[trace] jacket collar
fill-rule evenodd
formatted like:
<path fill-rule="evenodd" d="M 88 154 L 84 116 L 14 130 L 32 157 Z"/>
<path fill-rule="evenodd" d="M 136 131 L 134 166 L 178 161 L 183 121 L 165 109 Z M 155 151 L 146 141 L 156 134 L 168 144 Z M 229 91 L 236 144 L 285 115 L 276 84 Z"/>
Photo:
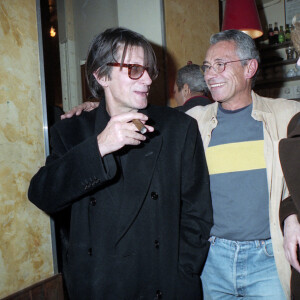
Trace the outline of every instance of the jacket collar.
<path fill-rule="evenodd" d="M 96 116 L 94 133 L 97 134 L 98 134 L 104 130 L 106 126 L 110 119 L 110 117 L 107 112 L 106 107 L 106 102 L 104 96 L 100 101 L 99 107 L 97 108 L 97 112 Z"/>
<path fill-rule="evenodd" d="M 141 147 L 135 147 L 130 150 L 124 166 L 123 167 L 124 182 L 123 189 L 123 195 L 127 196 L 121 203 L 120 212 L 119 227 L 116 243 L 118 243 L 133 223 L 139 212 L 149 192 L 149 188 L 151 184 L 153 175 L 163 142 L 162 137 L 159 135 L 148 140 L 148 142 L 143 143 Z"/>
<path fill-rule="evenodd" d="M 252 114 L 255 112 L 260 114 L 261 113 L 271 113 L 270 109 L 268 107 L 265 103 L 264 101 L 261 101 L 257 98 L 263 98 L 259 96 L 253 91 L 251 92 L 253 108 L 252 109 Z M 212 104 L 213 106 L 212 115 L 216 117 L 219 103 L 217 102 L 216 102 Z"/>
<path fill-rule="evenodd" d="M 141 208 L 146 198 L 156 165 L 162 145 L 163 140 L 159 128 L 159 124 L 155 124 L 155 134 L 149 133 L 146 141 L 139 146 L 133 147 L 123 148 L 126 158 L 122 161 L 123 179 L 123 186 L 119 196 L 125 195 L 120 202 L 120 215 L 118 227 L 118 234 L 116 244 L 118 243 L 133 223 Z M 110 119 L 106 109 L 105 99 L 102 99 L 98 108 L 95 125 L 95 134 L 99 134 L 106 126 Z M 139 111 L 149 116 L 148 124 L 151 124 L 151 106 L 149 106 L 145 109 Z"/>
<path fill-rule="evenodd" d="M 255 116 L 259 116 L 261 114 L 265 114 L 263 113 L 269 114 L 273 113 L 271 111 L 264 101 L 259 101 L 261 100 L 257 98 L 264 98 L 259 96 L 253 91 L 251 93 L 253 105 L 252 114 L 252 118 L 253 116 L 255 120 L 256 119 Z"/>

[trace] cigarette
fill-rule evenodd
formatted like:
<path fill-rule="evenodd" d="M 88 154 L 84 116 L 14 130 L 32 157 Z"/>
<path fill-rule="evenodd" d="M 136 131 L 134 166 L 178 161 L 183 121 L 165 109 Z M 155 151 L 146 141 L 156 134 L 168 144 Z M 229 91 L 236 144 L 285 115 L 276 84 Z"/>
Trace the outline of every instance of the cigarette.
<path fill-rule="evenodd" d="M 142 122 L 138 119 L 133 119 L 132 121 L 136 127 L 139 131 L 140 133 L 145 134 L 147 131 L 147 129 Z"/>

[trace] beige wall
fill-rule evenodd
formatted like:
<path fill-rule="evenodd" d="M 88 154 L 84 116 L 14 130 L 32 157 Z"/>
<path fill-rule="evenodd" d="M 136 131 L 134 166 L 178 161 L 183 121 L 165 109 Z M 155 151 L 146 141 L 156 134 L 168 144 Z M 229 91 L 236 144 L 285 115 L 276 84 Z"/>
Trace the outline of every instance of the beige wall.
<path fill-rule="evenodd" d="M 197 64 L 201 64 L 205 56 L 206 51 L 209 45 L 209 38 L 214 33 L 219 32 L 219 5 L 218 0 L 187 0 L 183 1 L 179 0 L 164 0 L 165 19 L 166 44 L 168 53 L 167 58 L 167 65 L 169 89 L 169 94 L 172 94 L 176 71 L 180 68 L 187 64 L 187 60 Z M 171 107 L 175 104 L 172 98 L 170 103 Z"/>
<path fill-rule="evenodd" d="M 152 104 L 165 106 L 168 103 L 166 90 L 167 82 L 166 80 L 165 65 L 163 47 L 163 38 L 164 34 L 163 25 L 163 14 L 162 10 L 163 4 L 163 0 L 121 0 L 117 0 L 118 8 L 118 16 L 119 26 L 128 28 L 137 32 L 145 36 L 149 40 L 153 47 L 157 58 L 157 61 L 160 72 L 158 78 L 152 83 L 148 100 Z"/>
<path fill-rule="evenodd" d="M 0 285 L 0 298 L 48 277 L 53 274 L 53 269 L 49 217 L 42 213 L 27 200 L 27 192 L 29 181 L 32 176 L 45 161 L 42 115 L 41 94 L 41 85 L 39 73 L 39 61 L 36 8 L 36 0 L 0 0 L 0 136 Z"/>

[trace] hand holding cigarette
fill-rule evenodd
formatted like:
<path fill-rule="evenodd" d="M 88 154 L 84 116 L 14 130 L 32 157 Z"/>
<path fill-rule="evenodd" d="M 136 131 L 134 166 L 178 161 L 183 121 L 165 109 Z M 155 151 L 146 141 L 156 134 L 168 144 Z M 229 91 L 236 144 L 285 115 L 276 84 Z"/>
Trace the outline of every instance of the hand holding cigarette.
<path fill-rule="evenodd" d="M 138 145 L 147 139 L 147 136 L 143 135 L 147 132 L 154 132 L 154 126 L 143 124 L 148 120 L 147 116 L 141 113 L 135 112 L 127 112 L 121 114 L 112 116 L 105 128 L 97 137 L 97 140 L 100 153 L 103 158 L 107 154 L 117 151 L 126 145 Z"/>
<path fill-rule="evenodd" d="M 139 131 L 140 133 L 145 134 L 147 131 L 147 129 L 142 122 L 138 119 L 133 119 L 132 121 Z"/>

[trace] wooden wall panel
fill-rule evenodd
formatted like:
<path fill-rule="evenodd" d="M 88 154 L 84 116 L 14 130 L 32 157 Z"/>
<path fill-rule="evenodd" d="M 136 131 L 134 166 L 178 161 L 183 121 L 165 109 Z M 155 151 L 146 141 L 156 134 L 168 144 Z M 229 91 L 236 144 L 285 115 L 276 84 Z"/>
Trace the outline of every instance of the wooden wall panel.
<path fill-rule="evenodd" d="M 27 288 L 17 292 L 9 296 L 2 299 L 3 300 L 62 300 L 67 299 L 67 294 L 65 297 L 65 291 L 64 289 L 62 275 L 58 274 L 53 276 L 52 276 Z"/>
<path fill-rule="evenodd" d="M 212 34 L 219 31 L 219 0 L 187 0 L 183 1 L 179 0 L 164 0 L 165 24 L 167 55 L 167 67 L 169 91 L 170 97 L 172 94 L 176 71 L 190 61 L 197 64 L 201 64 L 205 56 L 206 51 L 209 45 L 209 39 Z M 170 99 L 170 106 L 174 106 L 174 100 Z"/>

